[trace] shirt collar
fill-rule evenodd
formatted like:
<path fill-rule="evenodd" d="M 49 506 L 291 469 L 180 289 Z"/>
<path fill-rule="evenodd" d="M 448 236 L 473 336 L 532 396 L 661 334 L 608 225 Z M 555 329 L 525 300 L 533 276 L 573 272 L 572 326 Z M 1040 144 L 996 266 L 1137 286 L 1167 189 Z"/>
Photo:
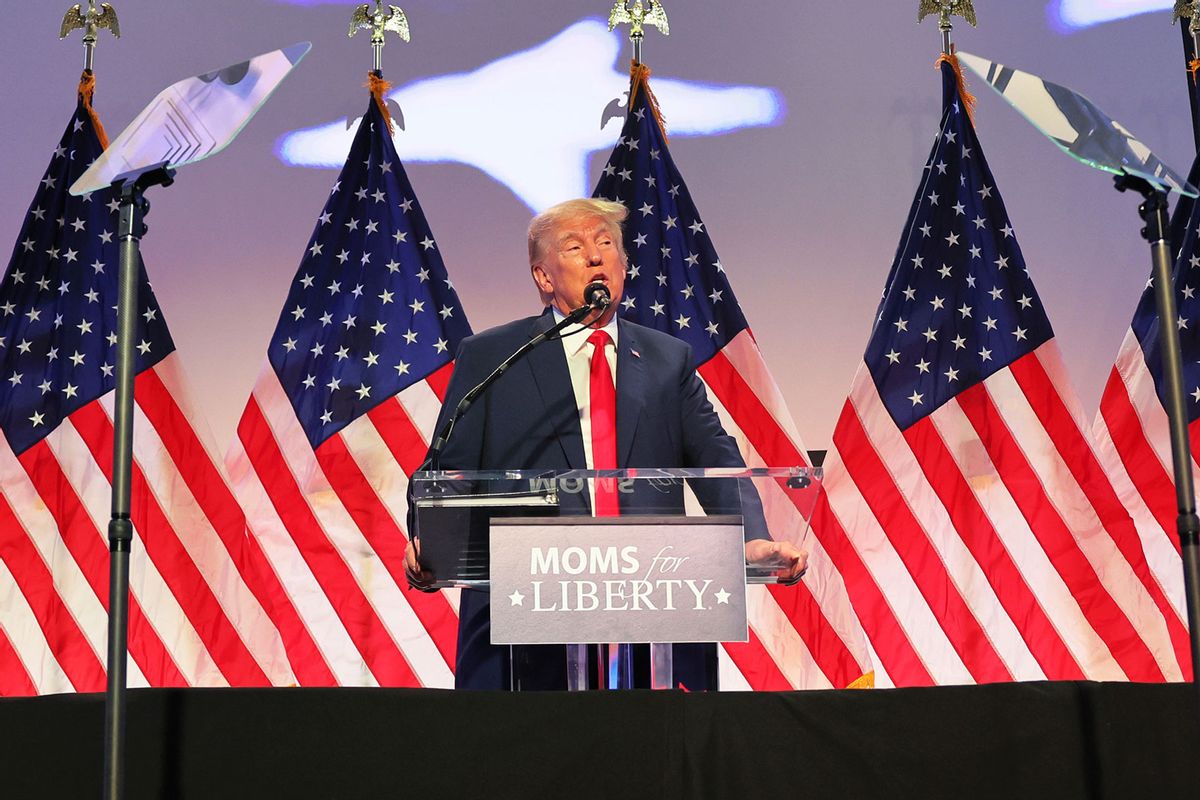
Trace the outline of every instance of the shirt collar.
<path fill-rule="evenodd" d="M 578 324 L 573 324 L 568 326 L 559 334 L 567 354 L 573 356 L 579 353 L 587 343 L 590 334 L 583 332 L 586 328 Z M 611 338 L 615 348 L 618 341 L 618 329 L 617 318 L 615 314 L 610 322 L 602 328 Z M 550 307 L 554 316 L 555 324 L 559 323 L 566 317 L 552 304 Z"/>

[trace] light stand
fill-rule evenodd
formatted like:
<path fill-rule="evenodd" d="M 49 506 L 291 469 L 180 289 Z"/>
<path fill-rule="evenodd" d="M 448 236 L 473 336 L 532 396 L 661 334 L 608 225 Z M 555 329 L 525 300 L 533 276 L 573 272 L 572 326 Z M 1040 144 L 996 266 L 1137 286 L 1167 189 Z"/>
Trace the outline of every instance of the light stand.
<path fill-rule="evenodd" d="M 112 511 L 108 529 L 110 556 L 107 677 L 105 712 L 104 800 L 119 800 L 124 794 L 124 759 L 129 592 L 129 564 L 133 532 L 131 517 L 131 495 L 135 362 L 135 345 L 140 258 L 140 241 L 147 231 L 144 219 L 150 209 L 143 193 L 153 185 L 171 186 L 175 173 L 163 163 L 120 176 L 113 183 L 120 193 L 119 239 L 120 243 L 116 359 L 116 384 L 112 481 Z"/>
<path fill-rule="evenodd" d="M 1182 354 L 1176 321 L 1178 317 L 1173 287 L 1171 248 L 1169 239 L 1167 192 L 1145 179 L 1126 173 L 1114 177 L 1115 186 L 1121 193 L 1131 189 L 1146 198 L 1139 206 L 1139 214 L 1146 224 L 1140 234 L 1151 244 L 1152 262 L 1152 278 L 1159 321 L 1159 338 L 1166 389 L 1164 403 L 1168 418 L 1177 506 L 1177 532 L 1180 539 L 1194 683 L 1197 687 L 1196 672 L 1200 665 L 1200 520 L 1196 512 L 1185 396 L 1183 386 Z"/>

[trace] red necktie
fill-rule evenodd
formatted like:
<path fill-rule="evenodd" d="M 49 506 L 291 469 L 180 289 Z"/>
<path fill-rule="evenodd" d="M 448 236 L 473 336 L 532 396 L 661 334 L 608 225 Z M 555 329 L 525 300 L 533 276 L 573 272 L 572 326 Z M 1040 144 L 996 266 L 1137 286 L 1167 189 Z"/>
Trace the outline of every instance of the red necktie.
<path fill-rule="evenodd" d="M 603 330 L 596 330 L 589 336 L 588 343 L 594 346 L 590 364 L 589 397 L 592 449 L 592 469 L 597 470 L 613 470 L 617 468 L 616 457 L 616 399 L 615 388 L 605 349 L 611 342 L 610 336 Z M 595 491 L 595 516 L 615 516 L 619 514 L 618 497 L 612 480 L 597 480 Z"/>

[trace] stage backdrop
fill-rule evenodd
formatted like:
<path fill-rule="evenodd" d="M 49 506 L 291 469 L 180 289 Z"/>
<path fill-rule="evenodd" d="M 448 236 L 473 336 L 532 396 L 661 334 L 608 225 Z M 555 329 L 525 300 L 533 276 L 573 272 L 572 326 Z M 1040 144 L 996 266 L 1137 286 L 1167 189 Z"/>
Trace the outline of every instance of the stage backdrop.
<path fill-rule="evenodd" d="M 916 26 L 916 0 L 870 4 L 772 1 L 745 6 L 668 1 L 672 36 L 648 33 L 644 53 L 672 132 L 671 147 L 808 447 L 825 448 L 868 337 L 873 313 L 937 119 L 940 87 L 933 63 L 940 41 L 933 21 Z M 323 0 L 119 0 L 122 40 L 103 34 L 97 57 L 97 109 L 114 135 L 166 83 L 296 41 L 312 40 L 315 50 L 234 146 L 218 158 L 183 171 L 175 188 L 154 192 L 144 253 L 186 371 L 220 448 L 229 441 L 310 233 L 349 143 L 344 120 L 363 111 L 370 52 L 366 36 L 346 38 L 352 3 Z M 605 108 L 619 93 L 629 45 L 605 28 L 606 0 L 407 0 L 413 43 L 388 45 L 384 71 L 397 88 L 405 126 L 395 139 L 473 326 L 478 330 L 532 311 L 537 301 L 527 274 L 523 229 L 533 210 L 571 195 L 589 193 L 618 134 L 617 120 L 600 130 Z M 1137 236 L 1136 200 L 1113 192 L 1106 177 L 1070 162 L 978 82 L 977 127 L 1086 412 L 1093 412 L 1149 270 L 1148 250 Z M 1117 13 L 1083 14 L 1081 2 L 980 1 L 978 31 L 960 22 L 955 37 L 962 48 L 1034 72 L 1083 91 L 1184 172 L 1194 156 L 1179 32 L 1164 10 L 1119 20 Z M 56 41 L 65 2 L 6 3 L 4 48 L 0 48 L 0 243 L 14 242 L 31 193 L 72 110 L 82 55 L 79 39 Z"/>

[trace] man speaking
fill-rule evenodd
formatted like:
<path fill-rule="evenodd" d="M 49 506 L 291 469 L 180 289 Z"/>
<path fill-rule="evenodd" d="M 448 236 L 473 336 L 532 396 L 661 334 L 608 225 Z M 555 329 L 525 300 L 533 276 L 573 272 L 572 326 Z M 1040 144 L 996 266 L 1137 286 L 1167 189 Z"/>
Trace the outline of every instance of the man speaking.
<path fill-rule="evenodd" d="M 554 206 L 531 220 L 528 238 L 531 273 L 546 309 L 541 315 L 505 324 L 462 341 L 436 430 L 441 431 L 463 397 L 516 350 L 607 290 L 609 304 L 535 349 L 505 372 L 459 419 L 440 456 L 440 468 L 450 470 L 548 470 L 745 466 L 734 440 L 724 431 L 693 365 L 690 347 L 676 338 L 616 317 L 628 267 L 620 228 L 629 211 L 618 202 L 580 198 Z M 467 589 L 461 594 L 455 688 L 482 689 L 566 689 L 566 655 L 562 646 L 504 647 L 491 645 L 489 594 Z M 746 558 L 752 562 L 778 564 L 782 580 L 796 581 L 806 568 L 807 554 L 789 543 L 768 540 L 759 514 L 760 525 L 747 524 Z M 717 657 L 715 645 L 675 645 L 674 680 L 690 690 L 716 689 Z M 588 499 L 596 516 L 618 515 L 621 503 L 617 493 L 592 486 Z M 430 577 L 417 566 L 415 547 L 409 547 L 407 564 L 411 583 L 426 586 Z"/>

